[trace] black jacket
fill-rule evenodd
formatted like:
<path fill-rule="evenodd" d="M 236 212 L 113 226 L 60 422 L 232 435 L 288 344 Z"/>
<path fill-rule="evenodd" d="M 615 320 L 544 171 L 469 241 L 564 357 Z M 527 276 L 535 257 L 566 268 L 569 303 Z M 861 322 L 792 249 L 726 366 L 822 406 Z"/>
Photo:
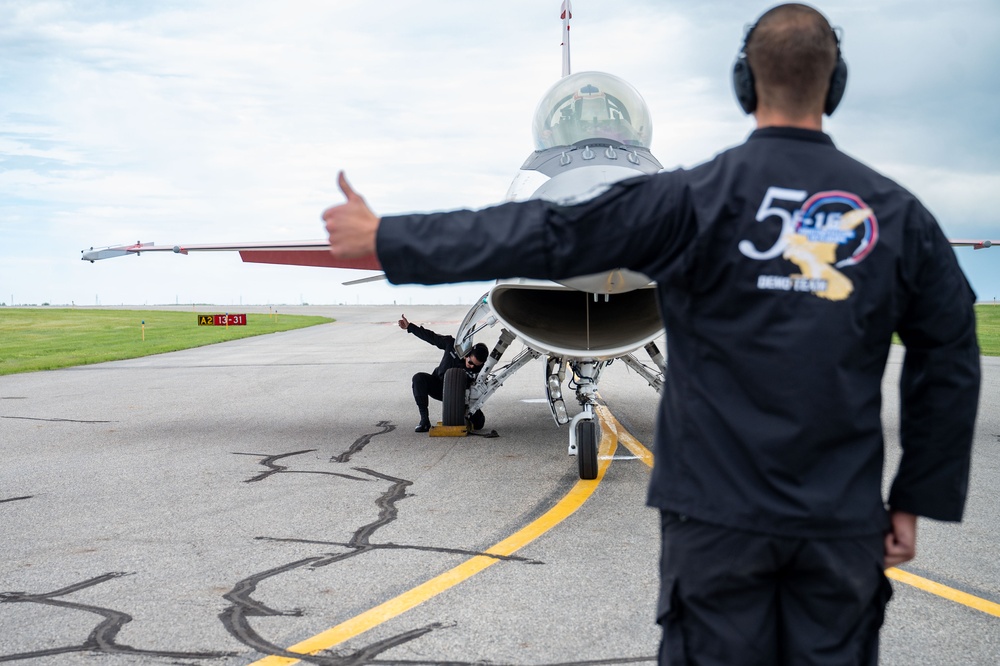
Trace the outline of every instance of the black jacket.
<path fill-rule="evenodd" d="M 656 281 L 670 352 L 657 429 L 649 504 L 717 524 L 772 534 L 799 536 L 851 536 L 881 532 L 888 524 L 881 492 L 883 456 L 881 380 L 894 330 L 907 347 L 900 388 L 902 458 L 888 497 L 890 507 L 943 520 L 960 520 L 965 500 L 980 375 L 973 305 L 975 297 L 936 221 L 914 196 L 895 183 L 837 150 L 825 133 L 789 128 L 756 130 L 747 141 L 700 166 L 621 182 L 593 200 L 571 207 L 536 201 L 505 204 L 484 210 L 382 218 L 377 240 L 379 259 L 391 282 L 428 284 L 510 277 L 555 279 L 622 267 L 640 271 Z"/>
<path fill-rule="evenodd" d="M 447 370 L 455 367 L 465 368 L 464 358 L 455 351 L 455 337 L 447 335 L 441 335 L 417 325 L 409 323 L 406 330 L 420 339 L 444 351 L 443 355 L 438 367 L 433 370 L 431 374 L 442 381 Z"/>

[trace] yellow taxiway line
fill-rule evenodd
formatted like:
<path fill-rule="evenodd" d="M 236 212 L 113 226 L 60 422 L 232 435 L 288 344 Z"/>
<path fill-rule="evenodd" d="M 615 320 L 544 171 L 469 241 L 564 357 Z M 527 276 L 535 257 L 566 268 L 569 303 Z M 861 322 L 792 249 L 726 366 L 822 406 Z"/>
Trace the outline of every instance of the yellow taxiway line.
<path fill-rule="evenodd" d="M 627 431 L 605 406 L 599 405 L 596 410 L 601 420 L 602 424 L 611 429 L 615 435 L 618 442 L 631 452 L 648 467 L 652 468 L 653 464 L 653 453 L 636 439 L 631 433 Z"/>
<path fill-rule="evenodd" d="M 885 574 L 888 578 L 919 589 L 951 601 L 1000 618 L 1000 604 L 980 598 L 908 572 L 898 568 L 894 567 L 886 570 Z M 615 430 L 619 443 L 627 448 L 639 459 L 652 468 L 653 454 L 630 434 L 605 407 L 601 406 L 597 408 L 603 422 L 608 424 Z"/>
<path fill-rule="evenodd" d="M 889 578 L 954 602 L 1000 618 L 1000 604 L 983 599 L 913 574 L 898 568 L 893 567 L 886 570 L 885 575 Z"/>
<path fill-rule="evenodd" d="M 539 537 L 574 513 L 594 492 L 603 478 L 617 448 L 616 427 L 601 427 L 602 436 L 598 453 L 599 461 L 597 479 L 578 481 L 568 493 L 546 513 L 525 527 L 488 549 L 484 555 L 475 556 L 450 570 L 387 601 L 291 647 L 287 650 L 307 656 L 332 648 L 399 615 L 436 596 L 498 562 L 497 556 L 509 556 Z M 271 655 L 255 662 L 250 666 L 274 666 L 298 663 L 301 659 Z"/>

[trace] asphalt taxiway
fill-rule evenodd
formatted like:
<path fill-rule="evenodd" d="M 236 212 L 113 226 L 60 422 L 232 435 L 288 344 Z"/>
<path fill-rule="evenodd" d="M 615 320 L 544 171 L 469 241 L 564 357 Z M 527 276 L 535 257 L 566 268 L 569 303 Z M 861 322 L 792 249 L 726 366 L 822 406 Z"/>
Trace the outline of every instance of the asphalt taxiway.
<path fill-rule="evenodd" d="M 534 361 L 509 380 L 487 405 L 488 424 L 500 437 L 431 438 L 411 432 L 416 421 L 409 376 L 436 366 L 440 352 L 397 328 L 398 308 L 317 306 L 282 310 L 333 316 L 337 323 L 127 361 L 0 377 L 0 549 L 0 660 L 50 664 L 102 663 L 263 664 L 294 663 L 521 664 L 652 663 L 659 637 L 655 619 L 659 520 L 644 504 L 648 466 L 626 440 L 651 446 L 657 394 L 619 363 L 602 377 L 601 394 L 619 430 L 602 479 L 578 483 L 576 460 L 566 455 L 567 433 L 554 425 L 543 401 L 542 364 Z M 1000 653 L 1000 527 L 996 519 L 1000 458 L 1000 359 L 987 359 L 967 518 L 960 526 L 920 521 L 917 559 L 903 567 L 910 582 L 897 582 L 882 638 L 882 664 L 993 664 Z M 410 306 L 407 317 L 440 332 L 453 333 L 466 308 Z M 885 377 L 889 471 L 896 455 L 894 390 L 900 362 L 895 354 Z"/>

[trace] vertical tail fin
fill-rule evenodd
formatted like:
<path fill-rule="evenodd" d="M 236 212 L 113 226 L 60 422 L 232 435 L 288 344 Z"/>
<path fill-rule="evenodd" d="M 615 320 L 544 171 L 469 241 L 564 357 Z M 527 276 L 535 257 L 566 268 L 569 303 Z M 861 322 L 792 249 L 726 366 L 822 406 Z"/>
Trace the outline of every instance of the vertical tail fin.
<path fill-rule="evenodd" d="M 562 53 L 563 57 L 562 72 L 563 77 L 567 76 L 571 74 L 570 56 L 570 20 L 572 17 L 572 9 L 570 0 L 563 0 L 561 10 L 561 18 L 563 22 L 563 30 Z"/>

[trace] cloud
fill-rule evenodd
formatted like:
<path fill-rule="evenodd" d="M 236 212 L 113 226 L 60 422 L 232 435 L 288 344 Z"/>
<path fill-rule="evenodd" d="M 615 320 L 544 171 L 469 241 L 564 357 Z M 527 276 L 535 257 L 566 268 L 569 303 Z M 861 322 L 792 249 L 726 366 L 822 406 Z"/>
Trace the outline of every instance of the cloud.
<path fill-rule="evenodd" d="M 162 243 L 321 238 L 319 212 L 339 198 L 333 179 L 342 167 L 379 213 L 483 206 L 500 200 L 531 148 L 530 124 L 536 104 L 560 72 L 558 1 L 516 0 L 485 6 L 465 0 L 371 2 L 359 0 L 226 3 L 214 0 L 135 3 L 68 1 L 0 3 L 0 87 L 0 266 L 0 302 L 16 290 L 19 302 L 105 302 L 248 301 L 399 300 L 402 292 L 374 284 L 341 290 L 342 276 L 324 270 L 240 265 L 235 257 L 152 256 L 87 264 L 76 260 L 81 247 L 145 240 Z M 954 235 L 984 234 L 998 227 L 990 212 L 998 174 L 996 111 L 1000 96 L 991 67 L 999 59 L 1000 7 L 986 0 L 869 2 L 842 0 L 823 4 L 827 15 L 844 29 L 844 50 L 851 69 L 846 99 L 828 126 L 839 146 L 914 189 Z M 653 152 L 665 166 L 692 165 L 743 139 L 753 126 L 734 105 L 728 74 L 753 10 L 736 0 L 667 5 L 649 0 L 616 3 L 576 0 L 572 38 L 574 70 L 597 69 L 621 75 L 642 93 L 654 116 Z M 977 264 L 973 281 L 992 286 L 995 271 Z M 446 294 L 413 289 L 409 294 Z"/>

